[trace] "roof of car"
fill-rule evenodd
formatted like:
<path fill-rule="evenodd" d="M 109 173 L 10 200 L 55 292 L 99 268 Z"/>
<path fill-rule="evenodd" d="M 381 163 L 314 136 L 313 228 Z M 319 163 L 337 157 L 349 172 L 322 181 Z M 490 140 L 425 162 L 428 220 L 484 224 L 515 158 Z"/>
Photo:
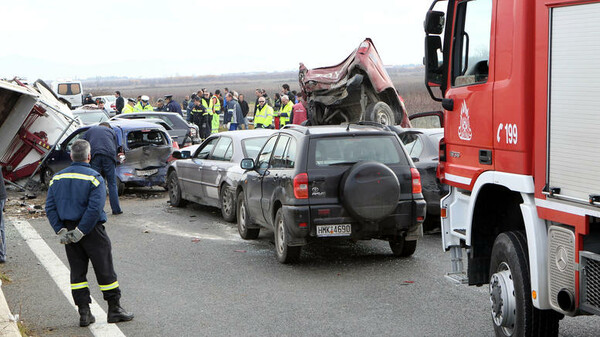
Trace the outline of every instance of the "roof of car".
<path fill-rule="evenodd" d="M 305 134 L 314 135 L 344 134 L 345 133 L 350 132 L 354 133 L 358 132 L 363 133 L 385 133 L 390 131 L 381 126 L 364 125 L 354 124 L 347 125 L 346 123 L 342 125 L 327 125 L 304 127 L 300 126 L 296 126 L 288 128 L 282 129 L 285 130 L 299 131 Z M 308 129 L 308 133 L 304 132 Z"/>
<path fill-rule="evenodd" d="M 223 136 L 228 136 L 237 139 L 251 138 L 254 137 L 268 136 L 272 135 L 275 131 L 276 130 L 266 129 L 253 129 L 251 130 L 243 130 L 231 131 L 221 132 L 214 135 Z"/>
<path fill-rule="evenodd" d="M 128 115 L 173 115 L 180 116 L 178 113 L 174 112 L 153 111 L 148 111 L 146 112 L 136 112 L 128 113 Z M 119 117 L 118 115 L 117 117 Z"/>

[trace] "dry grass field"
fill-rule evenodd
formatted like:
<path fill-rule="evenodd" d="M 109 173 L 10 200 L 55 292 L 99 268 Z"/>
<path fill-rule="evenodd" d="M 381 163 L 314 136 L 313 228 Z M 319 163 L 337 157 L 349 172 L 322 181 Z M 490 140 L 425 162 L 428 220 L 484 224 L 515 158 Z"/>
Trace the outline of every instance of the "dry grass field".
<path fill-rule="evenodd" d="M 181 102 L 186 95 L 190 95 L 201 88 L 206 88 L 212 92 L 219 88 L 222 92 L 225 87 L 245 95 L 248 102 L 252 105 L 256 99 L 255 88 L 264 88 L 271 98 L 277 92 L 281 92 L 281 85 L 285 83 L 289 84 L 292 90 L 300 91 L 296 72 L 278 72 L 276 73 L 265 73 L 253 74 L 249 73 L 214 76 L 158 78 L 154 79 L 108 79 L 88 80 L 83 83 L 85 93 L 91 92 L 95 95 L 106 95 L 113 94 L 115 90 L 120 90 L 124 97 L 136 97 L 140 95 L 148 95 L 153 103 L 166 94 L 173 94 L 176 101 Z M 429 96 L 424 85 L 424 77 L 422 68 L 390 67 L 388 72 L 396 88 L 405 101 L 409 114 L 426 111 L 441 110 L 440 104 L 432 100 Z"/>

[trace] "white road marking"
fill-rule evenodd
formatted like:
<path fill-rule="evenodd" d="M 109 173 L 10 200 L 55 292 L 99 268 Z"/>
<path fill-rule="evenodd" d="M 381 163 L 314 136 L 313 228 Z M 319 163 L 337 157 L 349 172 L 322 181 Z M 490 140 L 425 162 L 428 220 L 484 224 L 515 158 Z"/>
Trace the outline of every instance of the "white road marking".
<path fill-rule="evenodd" d="M 26 220 L 19 220 L 13 217 L 9 217 L 8 219 L 18 231 L 40 262 L 45 268 L 74 309 L 76 314 L 78 315 L 77 309 L 72 298 L 70 286 L 70 274 L 69 270 L 46 243 L 32 226 Z M 107 324 L 107 313 L 100 307 L 93 297 L 90 306 L 92 313 L 97 321 L 88 327 L 95 337 L 114 337 L 125 336 L 116 324 Z M 73 322 L 75 323 L 78 316 L 73 316 Z"/>
<path fill-rule="evenodd" d="M 217 235 L 204 233 L 183 231 L 174 227 L 171 223 L 162 222 L 160 223 L 149 221 L 140 224 L 138 223 L 133 224 L 125 223 L 121 225 L 133 227 L 141 227 L 150 231 L 151 232 L 155 232 L 161 234 L 183 237 L 190 238 L 197 238 L 202 240 L 217 241 L 226 241 L 243 242 L 236 229 L 226 227 L 221 235 Z"/>

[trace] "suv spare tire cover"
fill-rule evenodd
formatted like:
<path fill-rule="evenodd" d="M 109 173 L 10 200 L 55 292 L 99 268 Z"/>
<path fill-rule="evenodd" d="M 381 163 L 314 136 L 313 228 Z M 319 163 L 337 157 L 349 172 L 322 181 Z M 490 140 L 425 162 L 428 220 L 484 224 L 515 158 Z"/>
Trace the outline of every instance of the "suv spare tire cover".
<path fill-rule="evenodd" d="M 341 198 L 346 209 L 352 215 L 360 220 L 374 221 L 382 219 L 390 214 L 396 209 L 400 195 L 400 183 L 395 173 L 388 167 L 382 163 L 371 161 L 365 162 L 358 162 L 344 174 L 341 181 L 340 188 Z"/>

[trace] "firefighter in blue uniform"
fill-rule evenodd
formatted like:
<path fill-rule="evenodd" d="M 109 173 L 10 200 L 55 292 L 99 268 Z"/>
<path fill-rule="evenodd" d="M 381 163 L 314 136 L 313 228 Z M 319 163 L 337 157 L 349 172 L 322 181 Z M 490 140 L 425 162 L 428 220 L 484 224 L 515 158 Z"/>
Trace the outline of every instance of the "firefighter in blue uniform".
<path fill-rule="evenodd" d="M 92 261 L 98 284 L 108 305 L 107 322 L 112 323 L 133 320 L 133 314 L 127 313 L 120 305 L 121 293 L 113 265 L 110 240 L 103 224 L 108 220 L 103 210 L 106 198 L 106 189 L 103 177 L 88 164 L 91 158 L 90 145 L 87 141 L 81 139 L 74 142 L 71 148 L 71 158 L 73 162 L 69 167 L 57 173 L 50 182 L 46 202 L 46 211 L 49 222 L 59 237 L 60 244 L 65 244 L 66 253 L 69 263 L 72 295 L 80 315 L 80 326 L 87 326 L 96 321 L 89 308 L 91 302 L 87 279 L 88 263 Z"/>

